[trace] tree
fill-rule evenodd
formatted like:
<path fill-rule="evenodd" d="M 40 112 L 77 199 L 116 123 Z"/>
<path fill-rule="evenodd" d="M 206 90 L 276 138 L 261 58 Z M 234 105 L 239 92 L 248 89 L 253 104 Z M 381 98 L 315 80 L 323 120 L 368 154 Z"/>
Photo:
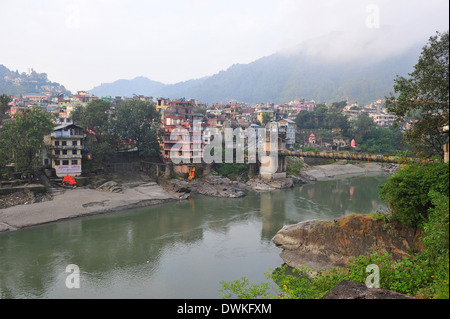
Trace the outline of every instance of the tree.
<path fill-rule="evenodd" d="M 53 128 L 53 123 L 51 119 L 48 115 L 37 108 L 33 108 L 32 110 L 19 115 L 14 120 L 9 122 L 4 125 L 0 132 L 0 148 L 3 154 L 3 158 L 8 160 L 12 159 L 15 164 L 16 170 L 28 176 L 29 181 L 31 182 L 31 174 L 40 169 L 42 165 L 40 153 L 44 146 L 44 136 L 50 134 Z"/>
<path fill-rule="evenodd" d="M 394 218 L 406 225 L 418 227 L 427 221 L 429 212 L 437 205 L 433 201 L 433 195 L 430 196 L 430 192 L 441 194 L 448 198 L 449 194 L 449 164 L 442 162 L 431 162 L 429 163 L 410 163 L 395 174 L 381 187 L 380 194 L 380 198 L 386 201 L 390 207 Z"/>
<path fill-rule="evenodd" d="M 372 118 L 366 113 L 363 112 L 358 115 L 357 119 L 352 122 L 351 128 L 349 133 L 355 140 L 357 144 L 362 144 L 365 140 L 368 133 L 376 129 L 376 124 Z"/>
<path fill-rule="evenodd" d="M 398 150 L 400 150 L 401 146 L 402 135 L 401 131 L 394 127 L 384 128 L 378 127 L 373 130 L 366 133 L 363 141 L 360 147 L 366 152 L 374 154 L 395 155 Z"/>
<path fill-rule="evenodd" d="M 261 124 L 265 125 L 271 121 L 272 119 L 272 114 L 270 113 L 264 112 L 262 115 L 262 121 L 263 123 Z"/>
<path fill-rule="evenodd" d="M 103 100 L 92 100 L 84 107 L 80 105 L 71 113 L 71 119 L 79 125 L 84 128 L 87 134 L 87 145 L 94 160 L 98 162 L 104 162 L 109 157 L 113 155 L 117 146 L 117 138 L 113 128 L 113 124 L 110 120 L 110 115 L 111 103 Z"/>
<path fill-rule="evenodd" d="M 0 125 L 1 123 L 1 122 L 5 117 L 6 110 L 8 109 L 8 105 L 11 100 L 11 99 L 8 95 L 4 94 L 3 94 L 1 95 L 0 96 Z"/>
<path fill-rule="evenodd" d="M 405 135 L 406 140 L 418 151 L 422 151 L 429 156 L 437 155 L 443 158 L 443 146 L 448 140 L 448 136 L 443 132 L 442 127 L 449 124 L 449 32 L 441 33 L 437 32 L 435 36 L 430 37 L 428 44 L 424 46 L 418 61 L 408 79 L 398 76 L 395 80 L 394 90 L 398 97 L 391 93 L 391 96 L 386 98 L 386 105 L 389 112 L 393 113 L 398 117 L 397 124 L 409 119 L 414 119 L 415 121 Z"/>
<path fill-rule="evenodd" d="M 153 103 L 145 101 L 138 101 L 132 100 L 123 102 L 117 109 L 114 125 L 123 144 L 128 144 L 132 147 L 137 147 L 140 156 L 146 157 L 159 156 L 160 154 L 160 149 L 159 140 L 161 133 L 161 115 L 156 109 Z"/>

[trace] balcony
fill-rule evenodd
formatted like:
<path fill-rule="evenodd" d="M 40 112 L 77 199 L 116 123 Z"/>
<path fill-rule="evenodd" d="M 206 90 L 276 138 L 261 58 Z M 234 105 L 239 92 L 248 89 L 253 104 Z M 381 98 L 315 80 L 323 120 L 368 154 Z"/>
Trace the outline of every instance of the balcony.
<path fill-rule="evenodd" d="M 57 155 L 55 154 L 51 154 L 52 158 L 63 159 L 80 159 L 82 158 L 82 154 L 61 154 Z"/>
<path fill-rule="evenodd" d="M 83 150 L 84 146 L 82 145 L 53 145 L 52 144 L 51 149 L 68 150 Z"/>

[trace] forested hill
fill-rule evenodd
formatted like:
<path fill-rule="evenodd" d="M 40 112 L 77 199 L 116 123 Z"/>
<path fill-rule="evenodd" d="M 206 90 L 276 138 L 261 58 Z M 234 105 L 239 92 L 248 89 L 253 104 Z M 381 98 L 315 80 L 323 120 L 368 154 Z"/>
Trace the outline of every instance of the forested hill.
<path fill-rule="evenodd" d="M 70 94 L 70 92 L 62 85 L 58 83 L 49 81 L 46 73 L 38 73 L 32 69 L 27 73 L 24 72 L 20 73 L 17 71 L 12 71 L 0 63 L 0 94 L 14 95 L 25 94 L 37 94 L 45 92 L 49 92 L 51 94 Z"/>
<path fill-rule="evenodd" d="M 420 48 L 416 48 L 405 53 L 378 61 L 362 60 L 342 63 L 336 62 L 328 62 L 322 59 L 309 57 L 301 53 L 291 54 L 283 54 L 279 53 L 264 57 L 248 64 L 235 64 L 226 70 L 205 78 L 167 85 L 140 77 L 133 80 L 122 80 L 107 84 L 103 84 L 89 91 L 97 95 L 120 95 L 130 96 L 137 94 L 159 97 L 178 98 L 182 97 L 191 98 L 210 103 L 234 100 L 251 103 L 263 103 L 267 102 L 282 103 L 300 98 L 311 99 L 320 102 L 332 102 L 344 100 L 348 97 L 350 101 L 365 104 L 384 97 L 393 91 L 393 81 L 397 75 L 406 76 L 412 71 L 420 53 Z"/>

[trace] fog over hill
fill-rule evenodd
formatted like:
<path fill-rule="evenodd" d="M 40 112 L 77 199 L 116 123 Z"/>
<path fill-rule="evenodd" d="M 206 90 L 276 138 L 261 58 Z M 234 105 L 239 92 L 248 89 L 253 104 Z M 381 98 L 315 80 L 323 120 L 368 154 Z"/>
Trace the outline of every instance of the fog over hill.
<path fill-rule="evenodd" d="M 211 76 L 173 84 L 165 84 L 143 77 L 139 77 L 129 80 L 122 79 L 111 83 L 105 83 L 93 88 L 90 93 L 100 96 L 133 96 L 133 94 L 157 97 L 179 98 L 183 97 L 196 99 L 206 103 L 225 102 L 232 100 L 250 103 L 263 103 L 267 102 L 282 103 L 301 98 L 310 99 L 320 102 L 331 102 L 344 100 L 348 97 L 350 101 L 365 104 L 378 99 L 383 98 L 393 91 L 393 81 L 397 75 L 406 76 L 411 72 L 419 57 L 421 46 L 415 46 L 410 49 L 392 56 L 373 58 L 330 59 L 319 55 L 309 55 L 301 50 L 282 52 L 261 58 L 249 64 L 235 64 L 225 70 Z"/>

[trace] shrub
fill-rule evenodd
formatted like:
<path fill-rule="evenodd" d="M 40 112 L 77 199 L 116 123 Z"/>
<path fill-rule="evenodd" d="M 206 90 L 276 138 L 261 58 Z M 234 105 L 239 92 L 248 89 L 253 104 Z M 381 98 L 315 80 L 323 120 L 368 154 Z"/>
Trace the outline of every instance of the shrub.
<path fill-rule="evenodd" d="M 429 210 L 435 206 L 430 196 L 430 190 L 449 197 L 449 164 L 441 162 L 431 162 L 429 163 L 409 163 L 401 169 L 387 181 L 387 183 L 381 186 L 380 197 L 387 202 L 393 214 L 393 218 L 407 225 L 420 228 L 427 219 Z"/>

